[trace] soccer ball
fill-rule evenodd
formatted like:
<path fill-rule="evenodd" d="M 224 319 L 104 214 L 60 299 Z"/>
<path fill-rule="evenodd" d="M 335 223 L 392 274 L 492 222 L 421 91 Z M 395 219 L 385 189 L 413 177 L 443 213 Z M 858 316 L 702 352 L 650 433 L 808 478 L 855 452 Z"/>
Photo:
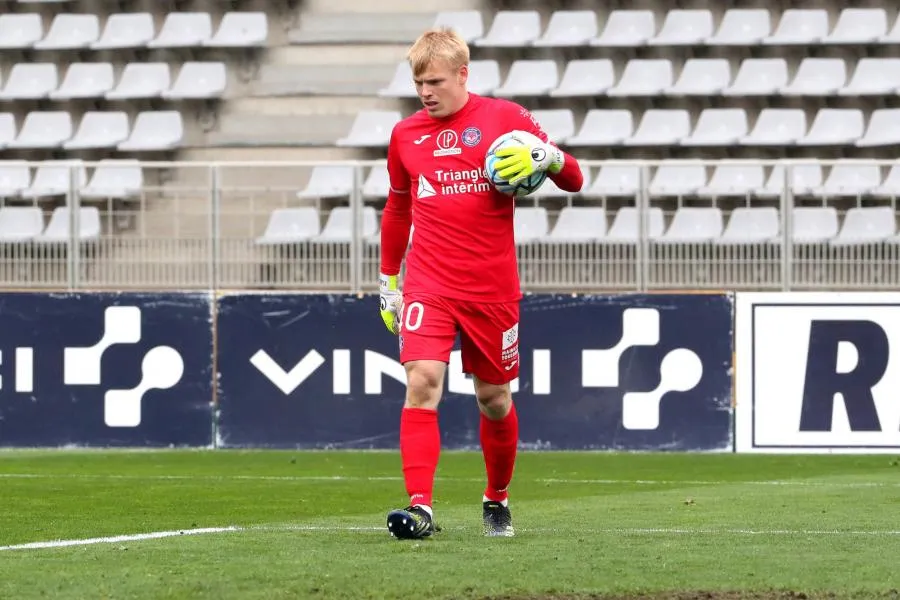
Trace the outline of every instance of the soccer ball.
<path fill-rule="evenodd" d="M 498 149 L 505 146 L 533 145 L 542 141 L 532 134 L 524 131 L 515 130 L 499 136 L 490 146 L 487 152 L 485 160 L 485 171 L 488 178 L 497 190 L 510 196 L 523 197 L 535 192 L 546 180 L 547 174 L 543 171 L 538 171 L 515 185 L 511 185 L 498 174 L 494 166 L 500 159 L 493 153 Z"/>

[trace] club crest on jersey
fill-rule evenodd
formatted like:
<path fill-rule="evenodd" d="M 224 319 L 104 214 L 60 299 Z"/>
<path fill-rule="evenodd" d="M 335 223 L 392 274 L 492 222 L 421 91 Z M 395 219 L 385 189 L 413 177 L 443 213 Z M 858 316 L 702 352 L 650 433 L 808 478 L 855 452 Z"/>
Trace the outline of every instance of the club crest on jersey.
<path fill-rule="evenodd" d="M 473 126 L 465 129 L 462 133 L 461 137 L 463 144 L 469 147 L 473 147 L 478 145 L 482 139 L 482 135 L 479 129 Z"/>
<path fill-rule="evenodd" d="M 439 148 L 432 153 L 436 157 L 461 154 L 462 149 L 458 147 L 458 136 L 455 131 L 447 129 L 440 132 L 436 138 L 436 143 Z"/>

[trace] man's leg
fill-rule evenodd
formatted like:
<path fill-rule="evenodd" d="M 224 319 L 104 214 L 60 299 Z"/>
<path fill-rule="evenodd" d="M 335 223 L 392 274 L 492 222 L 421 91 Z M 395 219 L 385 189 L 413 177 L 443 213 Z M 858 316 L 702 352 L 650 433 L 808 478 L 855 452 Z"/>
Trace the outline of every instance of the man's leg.
<path fill-rule="evenodd" d="M 483 497 L 483 502 L 496 502 L 508 506 L 508 488 L 512 478 L 516 459 L 518 438 L 518 422 L 516 410 L 512 398 L 509 384 L 496 385 L 482 381 L 475 376 L 475 389 L 480 413 L 480 436 L 487 476 L 487 484 Z"/>

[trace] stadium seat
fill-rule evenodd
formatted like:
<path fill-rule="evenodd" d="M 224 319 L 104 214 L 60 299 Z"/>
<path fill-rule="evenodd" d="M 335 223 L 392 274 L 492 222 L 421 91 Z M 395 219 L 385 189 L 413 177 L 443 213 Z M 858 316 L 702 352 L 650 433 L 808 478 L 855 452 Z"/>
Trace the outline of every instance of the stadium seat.
<path fill-rule="evenodd" d="M 898 18 L 893 25 L 886 35 L 880 37 L 876 42 L 883 44 L 892 44 L 900 42 L 900 18 Z"/>
<path fill-rule="evenodd" d="M 795 195 L 809 195 L 812 190 L 822 185 L 824 179 L 821 165 L 817 163 L 813 164 L 807 163 L 792 164 L 792 173 L 790 186 L 792 191 Z M 781 162 L 773 167 L 763 188 L 754 191 L 754 195 L 761 197 L 780 197 L 785 187 L 785 167 Z"/>
<path fill-rule="evenodd" d="M 788 70 L 787 61 L 782 58 L 748 58 L 742 62 L 731 85 L 723 90 L 722 94 L 726 96 L 766 96 L 774 94 L 788 84 Z"/>
<path fill-rule="evenodd" d="M 20 196 L 24 199 L 33 199 L 42 197 L 66 195 L 74 185 L 77 190 L 83 188 L 87 181 L 87 172 L 82 160 L 48 160 L 40 163 L 35 170 L 34 177 L 28 187 L 20 190 Z"/>
<path fill-rule="evenodd" d="M 225 48 L 252 47 L 259 47 L 266 46 L 268 38 L 268 19 L 265 12 L 227 12 L 223 17 L 214 35 L 209 39 L 203 41 L 203 46 Z"/>
<path fill-rule="evenodd" d="M 227 82 L 226 66 L 224 62 L 198 62 L 188 61 L 183 64 L 180 71 L 171 88 L 162 92 L 162 97 L 169 100 L 219 98 L 224 94 Z"/>
<path fill-rule="evenodd" d="M 31 173 L 27 161 L 21 160 L 9 160 L 5 161 L 0 161 L 0 197 L 7 198 L 11 198 L 18 197 L 23 189 L 30 187 L 31 177 Z"/>
<path fill-rule="evenodd" d="M 73 126 L 70 114 L 65 111 L 32 111 L 26 115 L 21 129 L 16 139 L 7 144 L 7 148 L 14 149 L 48 149 L 60 147 L 63 142 L 71 138 L 73 131 Z"/>
<path fill-rule="evenodd" d="M 552 229 L 543 241 L 557 243 L 561 242 L 574 243 L 584 243 L 599 240 L 605 236 L 607 228 L 606 210 L 599 207 L 565 206 L 561 210 Z"/>
<path fill-rule="evenodd" d="M 711 59 L 687 59 L 675 84 L 663 91 L 667 96 L 685 96 L 698 95 L 702 96 L 717 95 L 729 86 L 731 79 L 731 74 L 728 60 L 723 58 L 715 58 Z"/>
<path fill-rule="evenodd" d="M 500 86 L 500 71 L 498 61 L 490 59 L 476 60 L 470 62 L 469 69 L 468 89 L 476 94 L 483 95 L 491 95 L 495 89 Z"/>
<path fill-rule="evenodd" d="M 701 164 L 692 165 L 678 164 L 668 164 L 664 162 L 657 167 L 648 187 L 648 192 L 651 197 L 680 196 L 693 194 L 707 183 L 706 168 Z"/>
<path fill-rule="evenodd" d="M 810 191 L 814 195 L 821 195 L 833 197 L 838 196 L 860 196 L 875 188 L 881 184 L 881 171 L 879 166 L 875 164 L 846 163 L 839 161 L 834 164 L 822 185 L 814 188 Z"/>
<path fill-rule="evenodd" d="M 789 96 L 824 96 L 833 95 L 847 83 L 847 73 L 845 61 L 838 58 L 803 58 L 793 79 L 790 83 L 779 90 L 782 95 Z"/>
<path fill-rule="evenodd" d="M 22 207 L 16 206 L 5 206 L 0 209 L 0 243 L 16 243 L 30 241 L 42 232 L 44 228 L 43 215 L 41 209 L 35 206 Z"/>
<path fill-rule="evenodd" d="M 103 31 L 98 40 L 92 43 L 90 47 L 95 50 L 108 49 L 120 49 L 143 48 L 155 37 L 155 28 L 153 18 L 150 13 L 113 13 L 107 20 Z"/>
<path fill-rule="evenodd" d="M 397 64 L 394 74 L 388 85 L 378 90 L 377 95 L 381 97 L 404 98 L 416 98 L 417 94 L 411 67 L 408 61 L 405 60 Z"/>
<path fill-rule="evenodd" d="M 805 136 L 797 140 L 796 144 L 800 146 L 852 144 L 862 137 L 864 130 L 864 118 L 861 109 L 840 109 L 822 108 L 817 112 L 808 132 Z"/>
<path fill-rule="evenodd" d="M 54 209 L 46 228 L 42 233 L 34 237 L 34 242 L 40 244 L 59 244 L 68 242 L 71 237 L 71 219 L 69 206 L 62 206 Z M 101 225 L 99 208 L 91 206 L 83 206 L 78 209 L 78 227 L 77 242 L 93 241 L 99 239 L 101 232 Z"/>
<path fill-rule="evenodd" d="M 308 241 L 320 234 L 320 224 L 318 210 L 313 207 L 301 207 L 297 208 L 284 208 L 272 210 L 266 228 L 261 236 L 256 239 L 256 245 L 274 245 L 299 243 Z"/>
<path fill-rule="evenodd" d="M 85 113 L 75 134 L 71 139 L 63 144 L 63 148 L 67 150 L 86 149 L 116 148 L 119 144 L 127 139 L 129 134 L 129 122 L 127 113 L 123 111 L 98 112 L 90 111 Z"/>
<path fill-rule="evenodd" d="M 658 243 L 694 243 L 711 242 L 720 238 L 723 230 L 723 217 L 721 209 L 717 207 L 682 207 L 677 209 L 668 228 L 660 238 L 654 241 Z"/>
<path fill-rule="evenodd" d="M 887 240 L 896 234 L 896 212 L 891 206 L 882 206 L 880 207 L 852 207 L 848 209 L 844 216 L 843 222 L 836 236 L 830 240 L 830 245 L 852 245 L 877 243 Z"/>
<path fill-rule="evenodd" d="M 371 168 L 363 184 L 362 194 L 365 199 L 381 199 L 387 197 L 390 189 L 389 175 L 386 166 L 377 166 Z"/>
<path fill-rule="evenodd" d="M 515 243 L 518 245 L 536 242 L 547 236 L 549 229 L 549 223 L 547 209 L 543 207 L 516 207 L 514 214 L 514 229 Z"/>
<path fill-rule="evenodd" d="M 771 146 L 794 144 L 806 134 L 806 119 L 805 112 L 801 109 L 787 109 L 765 108 L 760 111 L 755 124 L 749 135 L 743 137 L 738 141 L 742 145 L 773 145 Z"/>
<path fill-rule="evenodd" d="M 104 96 L 109 100 L 122 100 L 160 98 L 163 92 L 171 86 L 171 77 L 169 65 L 163 62 L 156 62 L 152 63 L 127 63 L 115 88 Z"/>
<path fill-rule="evenodd" d="M 203 46 L 212 36 L 212 23 L 210 14 L 205 12 L 169 12 L 165 19 L 156 38 L 147 43 L 147 48 L 182 48 Z"/>
<path fill-rule="evenodd" d="M 869 95 L 885 95 L 896 93 L 900 85 L 900 59 L 894 58 L 874 58 L 866 57 L 859 60 L 852 77 L 845 87 L 838 90 L 837 95 L 853 97 Z"/>
<path fill-rule="evenodd" d="M 581 192 L 584 197 L 590 199 L 598 199 L 614 197 L 629 197 L 636 196 L 640 187 L 640 169 L 637 165 L 615 164 L 604 164 L 600 168 L 596 176 L 586 189 Z"/>
<path fill-rule="evenodd" d="M 566 144 L 570 146 L 598 146 L 619 145 L 634 134 L 634 125 L 632 113 L 628 110 L 620 109 L 591 109 L 586 114 L 578 133 L 567 139 Z"/>
<path fill-rule="evenodd" d="M 107 92 L 111 91 L 114 86 L 114 71 L 111 63 L 73 63 L 69 67 L 59 88 L 49 93 L 50 98 L 56 100 L 65 100 L 81 98 L 103 98 Z"/>
<path fill-rule="evenodd" d="M 86 186 L 80 190 L 81 197 L 86 200 L 115 198 L 124 199 L 140 196 L 144 184 L 141 166 L 139 161 L 130 159 L 104 159 L 99 162 Z"/>
<path fill-rule="evenodd" d="M 699 44 L 713 34 L 713 19 L 711 11 L 704 9 L 669 9 L 659 32 L 647 41 L 647 45 L 654 46 L 690 45 Z"/>
<path fill-rule="evenodd" d="M 609 13 L 606 23 L 599 36 L 590 40 L 590 46 L 607 47 L 636 47 L 646 45 L 647 41 L 655 35 L 656 27 L 654 13 L 649 10 L 614 10 Z"/>
<path fill-rule="evenodd" d="M 764 169 L 762 164 L 744 164 L 721 164 L 716 166 L 708 183 L 697 190 L 697 195 L 701 197 L 745 196 L 764 186 Z"/>
<path fill-rule="evenodd" d="M 0 113 L 0 149 L 5 148 L 9 142 L 15 139 L 17 133 L 16 130 L 15 116 L 11 113 Z"/>
<path fill-rule="evenodd" d="M 184 134 L 183 123 L 181 113 L 177 111 L 146 111 L 138 114 L 128 139 L 118 145 L 118 151 L 161 151 L 174 149 L 179 146 Z"/>
<path fill-rule="evenodd" d="M 320 243 L 349 243 L 352 238 L 352 215 L 350 207 L 336 207 L 330 211 L 325 224 L 320 233 L 312 238 L 312 241 Z M 361 238 L 367 238 L 373 236 L 378 232 L 378 222 L 376 210 L 371 206 L 366 206 L 361 209 Z"/>
<path fill-rule="evenodd" d="M 627 146 L 652 146 L 675 145 L 690 134 L 690 116 L 688 111 L 683 109 L 650 109 L 645 111 L 633 135 L 622 143 Z"/>
<path fill-rule="evenodd" d="M 346 147 L 387 147 L 393 127 L 402 118 L 399 111 L 366 110 L 358 113 L 347 135 L 339 139 L 335 142 L 337 146 Z"/>
<path fill-rule="evenodd" d="M 794 243 L 812 244 L 825 242 L 835 237 L 838 232 L 838 215 L 834 206 L 822 206 L 820 207 L 795 207 L 792 211 L 792 239 Z"/>
<path fill-rule="evenodd" d="M 535 96 L 541 96 L 548 95 L 550 91 L 558 86 L 559 78 L 556 61 L 550 60 L 528 60 L 522 59 L 513 61 L 504 84 L 493 90 L 493 95 L 500 97 Z"/>
<path fill-rule="evenodd" d="M 34 43 L 33 48 L 40 50 L 57 50 L 87 48 L 94 42 L 98 40 L 100 32 L 100 26 L 98 16 L 94 14 L 73 14 L 64 13 L 56 15 L 53 19 L 49 30 L 43 39 Z"/>
<path fill-rule="evenodd" d="M 486 35 L 474 41 L 474 45 L 478 47 L 520 47 L 529 45 L 540 37 L 541 31 L 541 22 L 539 12 L 532 10 L 499 10 L 495 15 L 492 23 Z"/>
<path fill-rule="evenodd" d="M 607 95 L 611 97 L 638 96 L 652 96 L 659 95 L 673 84 L 673 69 L 671 61 L 667 59 L 634 59 L 627 62 L 618 83 L 607 91 Z"/>
<path fill-rule="evenodd" d="M 774 32 L 762 40 L 763 45 L 813 45 L 818 43 L 828 35 L 829 26 L 827 10 L 823 9 L 788 9 L 783 12 L 780 20 Z"/>
<path fill-rule="evenodd" d="M 588 10 L 557 10 L 552 13 L 547 27 L 542 36 L 533 41 L 533 45 L 539 47 L 560 47 L 583 46 L 587 45 L 589 41 L 597 36 L 598 32 L 596 12 Z"/>
<path fill-rule="evenodd" d="M 540 125 L 543 130 L 551 141 L 560 144 L 564 143 L 570 136 L 574 135 L 575 126 L 573 113 L 570 109 L 566 108 L 560 109 L 544 109 L 532 111 L 532 116 Z"/>
<path fill-rule="evenodd" d="M 442 11 L 437 14 L 434 23 L 434 27 L 449 27 L 458 33 L 466 42 L 470 44 L 477 39 L 483 37 L 484 33 L 484 22 L 481 12 L 477 10 L 461 10 L 459 11 Z"/>
<path fill-rule="evenodd" d="M 606 236 L 602 241 L 609 242 L 620 242 L 633 243 L 639 241 L 641 228 L 639 214 L 636 207 L 622 207 L 617 212 L 612 224 L 609 229 Z M 664 229 L 664 218 L 662 209 L 657 206 L 648 208 L 646 215 L 646 237 L 651 240 L 657 240 L 662 236 Z"/>
<path fill-rule="evenodd" d="M 887 175 L 882 183 L 869 191 L 870 195 L 877 198 L 892 198 L 900 196 L 900 165 L 895 164 L 890 169 Z"/>
<path fill-rule="evenodd" d="M 58 87 L 58 72 L 56 63 L 41 62 L 39 63 L 17 63 L 13 67 L 3 89 L 0 93 L 0 100 L 22 100 L 29 99 L 33 100 L 47 98 L 51 92 Z"/>
<path fill-rule="evenodd" d="M 609 59 L 576 59 L 567 63 L 559 85 L 554 89 L 550 91 L 550 96 L 559 97 L 592 96 L 605 94 L 608 89 L 614 85 L 615 76 L 613 62 Z"/>
<path fill-rule="evenodd" d="M 721 108 L 717 109 L 703 109 L 700 114 L 693 132 L 688 136 L 681 140 L 681 146 L 729 146 L 735 144 L 748 133 L 748 122 L 746 112 L 741 108 Z"/>
<path fill-rule="evenodd" d="M 779 211 L 773 207 L 736 207 L 731 213 L 726 227 L 721 236 L 714 242 L 720 245 L 755 244 L 769 242 L 776 238 L 780 233 Z"/>
<path fill-rule="evenodd" d="M 30 48 L 44 37 L 43 23 L 40 13 L 21 13 L 19 14 L 0 14 L 0 49 L 25 49 Z"/>
<path fill-rule="evenodd" d="M 824 44 L 867 44 L 874 43 L 887 33 L 887 14 L 883 8 L 845 8 L 840 11 L 837 21 L 831 32 L 820 41 Z"/>
<path fill-rule="evenodd" d="M 319 165 L 312 168 L 308 182 L 304 189 L 297 192 L 296 196 L 301 199 L 347 197 L 353 192 L 353 167 L 338 165 Z"/>
<path fill-rule="evenodd" d="M 749 46 L 756 45 L 771 34 L 771 17 L 768 9 L 761 8 L 757 9 L 752 8 L 748 9 L 726 9 L 718 29 L 715 34 L 705 40 L 706 44 L 712 46 Z"/>

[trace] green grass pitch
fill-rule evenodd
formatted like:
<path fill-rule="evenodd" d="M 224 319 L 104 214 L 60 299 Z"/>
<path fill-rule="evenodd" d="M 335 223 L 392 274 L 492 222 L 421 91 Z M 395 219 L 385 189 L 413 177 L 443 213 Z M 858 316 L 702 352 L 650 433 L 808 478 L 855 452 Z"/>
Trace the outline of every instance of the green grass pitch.
<path fill-rule="evenodd" d="M 383 527 L 387 510 L 406 504 L 397 452 L 183 451 L 59 451 L 0 451 L 0 598 L 268 599 L 308 598 L 389 599 L 629 597 L 634 596 L 679 598 L 864 597 L 897 598 L 900 585 L 900 460 L 889 456 L 763 456 L 720 454 L 651 454 L 520 452 L 511 492 L 516 538 L 502 539 L 481 536 L 480 507 L 484 470 L 480 453 L 443 452 L 436 482 L 436 517 L 445 530 L 433 538 L 414 542 L 393 540 Z M 21 548 L 20 544 L 165 532 L 186 532 L 175 536 L 55 547 Z M 227 531 L 189 534 L 192 529 L 229 527 Z"/>

